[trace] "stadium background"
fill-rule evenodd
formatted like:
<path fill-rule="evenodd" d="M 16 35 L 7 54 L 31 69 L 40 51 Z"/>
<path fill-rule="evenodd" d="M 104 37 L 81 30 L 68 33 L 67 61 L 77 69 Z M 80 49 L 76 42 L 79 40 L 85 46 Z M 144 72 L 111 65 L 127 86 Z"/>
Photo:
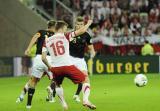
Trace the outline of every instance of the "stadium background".
<path fill-rule="evenodd" d="M 113 111 L 120 110 L 128 110 L 138 111 L 139 109 L 134 107 L 138 107 L 143 111 L 159 111 L 158 101 L 160 97 L 158 92 L 160 81 L 159 75 L 160 69 L 160 16 L 160 0 L 0 0 L 0 52 L 0 77 L 8 77 L 6 78 L 0 78 L 0 89 L 6 88 L 0 93 L 2 94 L 11 95 L 7 98 L 0 96 L 1 99 L 0 106 L 3 106 L 0 111 L 4 111 L 8 109 L 10 111 L 13 109 L 18 111 L 23 108 L 24 104 L 18 106 L 12 102 L 17 96 L 20 89 L 27 80 L 30 73 L 32 62 L 32 57 L 25 57 L 24 52 L 32 36 L 37 30 L 46 28 L 46 21 L 53 18 L 57 20 L 63 20 L 68 23 L 70 28 L 74 28 L 74 18 L 79 15 L 84 17 L 85 23 L 89 18 L 93 18 L 93 23 L 89 30 L 89 32 L 93 38 L 94 47 L 97 53 L 96 57 L 92 60 L 90 59 L 88 54 L 86 54 L 86 58 L 90 75 L 93 74 L 91 78 L 93 87 L 93 101 L 96 101 L 96 95 L 98 100 L 97 103 L 99 108 L 98 111 L 104 109 Z M 134 76 L 139 73 L 146 73 L 150 83 L 145 87 L 141 89 L 136 88 L 133 83 Z M 43 93 L 38 93 L 35 100 L 40 101 L 45 97 L 45 91 L 43 91 L 47 85 L 47 79 L 44 79 L 39 85 L 37 89 Z M 151 49 L 146 49 L 148 54 L 141 53 L 142 48 L 147 39 L 155 52 L 147 51 Z M 74 87 L 69 88 L 65 85 L 66 95 L 71 96 L 67 92 L 72 91 Z M 74 111 L 78 107 L 72 104 Z M 35 106 L 34 110 L 38 110 L 38 105 Z M 15 88 L 11 88 L 10 81 Z M 7 93 L 12 90 L 14 94 Z M 11 104 L 10 108 L 5 104 Z M 71 97 L 67 98 L 71 102 Z M 43 108 L 47 104 L 42 104 Z M 101 104 L 107 104 L 108 106 L 104 106 Z M 122 101 L 125 97 L 126 101 Z M 69 83 L 69 80 L 64 83 Z M 9 103 L 11 98 L 12 103 Z M 121 92 L 118 94 L 114 92 Z M 108 102 L 107 100 L 111 101 L 113 102 Z M 127 103 L 131 101 L 131 104 Z M 85 109 L 79 109 L 83 111 Z M 19 76 L 21 77 L 14 77 Z"/>

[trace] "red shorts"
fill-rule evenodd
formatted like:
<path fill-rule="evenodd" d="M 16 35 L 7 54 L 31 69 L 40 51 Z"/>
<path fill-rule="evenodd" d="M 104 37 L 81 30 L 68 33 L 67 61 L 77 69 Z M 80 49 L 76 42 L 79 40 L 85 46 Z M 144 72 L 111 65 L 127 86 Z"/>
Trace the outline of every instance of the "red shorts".
<path fill-rule="evenodd" d="M 50 70 L 52 71 L 55 82 L 60 85 L 61 84 L 62 84 L 64 77 L 66 77 L 72 80 L 74 82 L 72 83 L 78 84 L 83 82 L 84 80 L 85 82 L 85 76 L 83 72 L 82 72 L 73 65 L 69 66 L 67 66 L 55 67 Z"/>

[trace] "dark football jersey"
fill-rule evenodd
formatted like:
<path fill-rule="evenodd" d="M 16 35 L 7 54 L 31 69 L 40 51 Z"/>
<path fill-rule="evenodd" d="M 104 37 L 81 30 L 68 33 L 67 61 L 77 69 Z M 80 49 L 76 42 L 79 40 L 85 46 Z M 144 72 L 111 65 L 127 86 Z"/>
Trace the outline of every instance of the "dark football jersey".
<path fill-rule="evenodd" d="M 40 34 L 40 36 L 37 41 L 37 47 L 36 54 L 42 54 L 42 47 L 45 39 L 45 35 L 47 35 L 49 37 L 55 34 L 53 33 L 55 32 L 53 32 L 46 30 L 40 30 L 36 33 Z"/>
<path fill-rule="evenodd" d="M 70 42 L 70 48 L 69 46 L 70 54 L 71 56 L 80 58 L 84 58 L 85 48 L 87 45 L 91 45 L 92 44 L 91 37 L 88 32 L 85 32 L 85 33 L 77 37 L 73 37 L 75 38 Z"/>

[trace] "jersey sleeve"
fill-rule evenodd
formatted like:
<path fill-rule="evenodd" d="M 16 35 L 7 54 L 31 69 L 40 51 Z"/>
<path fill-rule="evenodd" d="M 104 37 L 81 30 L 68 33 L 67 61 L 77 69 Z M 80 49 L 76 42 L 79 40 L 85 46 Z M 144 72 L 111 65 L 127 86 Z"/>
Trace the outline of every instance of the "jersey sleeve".
<path fill-rule="evenodd" d="M 86 32 L 86 41 L 88 45 L 92 45 L 93 44 L 92 39 L 92 38 L 88 32 Z"/>
<path fill-rule="evenodd" d="M 73 37 L 77 36 L 76 35 L 74 30 L 73 32 L 68 32 L 64 34 L 68 41 L 71 41 Z"/>

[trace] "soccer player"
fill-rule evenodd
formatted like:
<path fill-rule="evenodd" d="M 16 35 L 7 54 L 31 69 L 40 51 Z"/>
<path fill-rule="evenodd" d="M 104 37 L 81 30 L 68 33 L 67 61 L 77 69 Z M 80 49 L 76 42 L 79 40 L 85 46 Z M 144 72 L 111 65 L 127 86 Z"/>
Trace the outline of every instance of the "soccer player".
<path fill-rule="evenodd" d="M 87 46 L 90 53 L 91 57 L 94 57 L 95 56 L 95 52 L 91 39 L 91 37 L 88 32 L 86 32 L 82 34 L 77 37 L 74 38 L 70 43 L 70 53 L 73 64 L 86 75 L 86 80 L 87 78 L 89 82 L 89 80 L 87 66 L 87 65 L 84 58 L 85 49 Z M 78 87 L 76 92 L 74 96 L 73 95 L 73 99 L 77 102 L 81 102 L 80 101 L 79 95 L 82 88 L 82 84 L 80 84 L 82 83 L 78 84 Z M 83 17 L 78 17 L 76 21 L 76 25 L 75 30 L 77 30 L 84 26 L 84 22 Z"/>
<path fill-rule="evenodd" d="M 32 97 L 33 97 L 35 90 L 36 85 L 44 73 L 44 72 L 47 73 L 51 80 L 53 78 L 52 74 L 49 70 L 48 72 L 48 68 L 42 61 L 41 56 L 42 52 L 42 48 L 44 41 L 47 35 L 48 36 L 52 36 L 54 34 L 55 24 L 56 22 L 54 20 L 50 20 L 48 23 L 48 29 L 44 30 L 39 30 L 32 38 L 30 42 L 28 47 L 25 52 L 25 55 L 29 55 L 31 47 L 35 44 L 37 45 L 36 56 L 35 56 L 33 61 L 32 72 L 31 76 L 29 80 L 24 87 L 24 88 L 21 93 L 19 97 L 18 97 L 16 102 L 22 102 L 26 93 L 28 92 L 28 96 L 26 109 L 27 108 L 31 108 Z M 47 60 L 50 61 L 51 61 L 51 59 L 49 55 L 47 55 Z"/>
<path fill-rule="evenodd" d="M 68 106 L 64 98 L 63 89 L 61 86 L 61 85 L 63 81 L 64 77 L 66 77 L 72 80 L 75 84 L 79 83 L 83 83 L 82 89 L 83 95 L 83 105 L 91 109 L 96 109 L 96 106 L 92 104 L 89 100 L 90 90 L 90 86 L 89 81 L 85 78 L 85 74 L 73 65 L 69 52 L 69 41 L 72 41 L 74 38 L 75 37 L 80 35 L 86 32 L 86 31 L 91 24 L 93 20 L 89 20 L 87 24 L 79 29 L 75 31 L 67 33 L 65 33 L 67 30 L 67 25 L 66 23 L 62 21 L 58 21 L 55 26 L 55 34 L 51 37 L 50 37 L 45 40 L 45 44 L 42 51 L 42 60 L 52 72 L 54 77 L 54 80 L 56 84 L 56 92 L 58 96 L 59 97 L 63 108 L 66 110 L 68 109 Z M 46 58 L 48 51 L 51 56 L 51 61 L 52 59 L 51 65 Z"/>
<path fill-rule="evenodd" d="M 94 57 L 95 56 L 95 52 L 91 39 L 91 37 L 88 32 L 86 32 L 82 34 L 77 37 L 74 37 L 72 41 L 70 41 L 70 45 L 69 47 L 71 58 L 72 61 L 74 65 L 86 75 L 86 80 L 87 78 L 89 82 L 89 80 L 87 66 L 85 61 L 84 56 L 86 46 L 88 47 L 91 57 Z M 79 86 L 78 87 L 76 92 L 74 96 L 73 95 L 73 99 L 77 102 L 81 102 L 80 101 L 79 95 L 82 89 L 82 83 L 81 83 L 77 85 Z M 84 22 L 83 17 L 77 17 L 76 22 L 75 30 L 77 30 L 84 26 Z M 53 97 L 55 97 L 55 93 L 53 85 L 54 86 L 55 86 L 54 83 L 49 87 L 48 85 L 47 89 L 48 93 L 48 97 L 52 95 L 52 93 L 53 93 Z M 52 100 L 52 97 L 50 97 L 51 98 Z M 53 88 L 53 91 L 52 90 Z M 53 92 L 54 91 L 54 94 Z"/>

